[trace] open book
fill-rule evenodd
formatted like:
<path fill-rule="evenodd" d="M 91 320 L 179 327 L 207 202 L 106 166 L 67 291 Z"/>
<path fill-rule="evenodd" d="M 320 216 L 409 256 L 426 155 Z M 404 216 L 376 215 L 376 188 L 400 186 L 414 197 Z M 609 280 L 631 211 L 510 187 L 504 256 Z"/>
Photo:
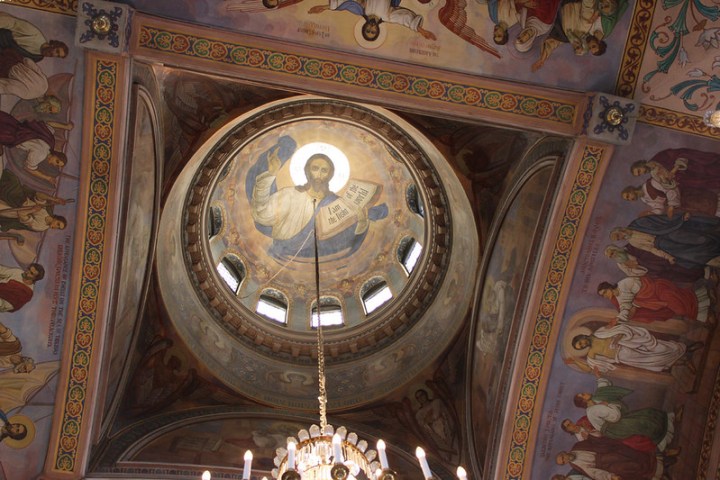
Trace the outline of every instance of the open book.
<path fill-rule="evenodd" d="M 346 187 L 337 199 L 329 204 L 321 208 L 318 214 L 317 219 L 318 235 L 319 239 L 326 239 L 336 234 L 357 222 L 357 215 L 360 210 L 375 203 L 382 190 L 382 185 L 362 180 L 350 179 Z"/>

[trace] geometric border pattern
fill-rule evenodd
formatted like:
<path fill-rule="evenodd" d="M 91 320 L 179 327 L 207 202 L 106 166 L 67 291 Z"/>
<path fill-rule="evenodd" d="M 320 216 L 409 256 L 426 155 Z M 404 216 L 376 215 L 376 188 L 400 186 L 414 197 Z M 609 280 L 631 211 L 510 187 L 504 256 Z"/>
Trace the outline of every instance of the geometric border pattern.
<path fill-rule="evenodd" d="M 546 275 L 540 305 L 535 319 L 533 336 L 527 355 L 517 402 L 513 416 L 509 453 L 504 479 L 517 480 L 521 478 L 527 457 L 527 450 L 537 397 L 540 390 L 543 366 L 555 320 L 555 316 L 580 224 L 603 153 L 607 147 L 592 145 L 585 145 L 578 172 L 575 177 L 562 220 L 557 239 L 554 246 L 549 269 Z"/>
<path fill-rule="evenodd" d="M 628 98 L 634 98 L 635 91 L 637 86 L 638 75 L 648 42 L 650 29 L 655 10 L 656 0 L 638 0 L 633 15 L 626 42 L 615 90 L 616 95 Z"/>
<path fill-rule="evenodd" d="M 660 107 L 641 105 L 639 113 L 639 120 L 643 122 L 651 125 L 669 128 L 679 131 L 716 139 L 720 139 L 720 128 L 711 128 L 704 123 L 702 117 L 682 114 Z"/>
<path fill-rule="evenodd" d="M 118 65 L 117 61 L 97 59 L 94 68 L 94 85 L 92 143 L 87 210 L 85 214 L 86 224 L 83 242 L 80 276 L 79 301 L 73 338 L 71 364 L 67 381 L 58 448 L 55 455 L 54 470 L 70 472 L 74 470 L 78 450 L 79 438 L 85 413 L 87 388 L 92 362 L 97 311 L 103 263 L 105 232 L 108 208 L 109 180 L 114 134 L 114 121 L 116 105 Z"/>
<path fill-rule="evenodd" d="M 187 33 L 141 24 L 139 24 L 138 47 L 180 56 L 196 58 L 218 63 L 235 65 L 257 70 L 278 72 L 308 78 L 396 93 L 415 98 L 424 98 L 491 111 L 510 113 L 572 126 L 577 112 L 577 105 L 541 97 L 449 82 L 439 79 L 365 67 L 342 62 L 248 46 L 228 41 L 201 37 Z"/>
<path fill-rule="evenodd" d="M 58 13 L 66 15 L 76 15 L 78 0 L 2 0 L 7 4 L 21 6 L 53 13 Z"/>

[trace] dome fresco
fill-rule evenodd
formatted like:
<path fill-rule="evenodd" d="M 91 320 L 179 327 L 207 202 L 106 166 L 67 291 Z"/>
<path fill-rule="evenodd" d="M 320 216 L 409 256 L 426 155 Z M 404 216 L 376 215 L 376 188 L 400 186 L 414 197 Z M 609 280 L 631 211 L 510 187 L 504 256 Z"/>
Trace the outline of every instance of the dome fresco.
<path fill-rule="evenodd" d="M 331 405 L 349 406 L 370 401 L 376 395 L 432 362 L 457 334 L 468 306 L 470 285 L 458 286 L 458 280 L 472 269 L 475 261 L 460 263 L 460 252 L 476 251 L 477 235 L 464 192 L 444 158 L 427 139 L 401 119 L 383 109 L 310 96 L 274 102 L 231 121 L 201 147 L 182 172 L 170 194 L 162 219 L 171 249 L 159 255 L 160 284 L 170 317 L 181 335 L 201 361 L 230 386 L 265 403 L 285 405 L 282 384 L 294 391 L 293 406 L 311 408 L 315 401 L 316 309 L 314 228 L 317 232 L 321 317 L 324 329 L 329 378 L 339 379 L 329 394 Z M 187 278 L 162 274 L 175 263 L 184 261 Z M 443 310 L 442 318 L 431 312 Z"/>
<path fill-rule="evenodd" d="M 272 288 L 287 298 L 287 318 L 276 322 L 296 331 L 310 331 L 310 310 L 315 298 L 315 282 L 313 225 L 317 219 L 321 296 L 338 298 L 342 307 L 343 326 L 352 327 L 370 320 L 362 304 L 361 287 L 380 271 L 394 298 L 406 287 L 409 277 L 394 251 L 404 237 L 414 238 L 422 245 L 425 241 L 425 219 L 409 209 L 404 192 L 415 180 L 396 152 L 376 134 L 353 124 L 324 119 L 307 119 L 279 125 L 252 139 L 231 156 L 209 197 L 207 204 L 220 209 L 223 227 L 216 235 L 207 234 L 210 256 L 214 265 L 220 265 L 229 254 L 238 257 L 247 271 L 235 294 L 236 302 L 254 312 L 264 289 Z M 320 176 L 317 191 L 304 173 L 312 168 L 330 170 L 311 174 Z"/>

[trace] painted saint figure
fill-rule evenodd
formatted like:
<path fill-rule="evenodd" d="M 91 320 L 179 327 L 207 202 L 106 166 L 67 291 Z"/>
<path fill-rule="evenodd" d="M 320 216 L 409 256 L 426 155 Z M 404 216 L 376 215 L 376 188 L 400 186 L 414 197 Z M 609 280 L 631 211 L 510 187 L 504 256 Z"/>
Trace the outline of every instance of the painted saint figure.
<path fill-rule="evenodd" d="M 0 174 L 0 231 L 5 232 L 9 230 L 27 230 L 37 232 L 43 232 L 49 229 L 66 229 L 67 221 L 65 217 L 53 213 L 54 206 L 58 204 L 65 205 L 73 199 L 64 199 L 31 189 L 23 185 L 12 171 L 5 169 Z M 18 243 L 22 245 L 22 239 L 18 239 Z"/>
<path fill-rule="evenodd" d="M 612 302 L 618 310 L 617 319 L 622 322 L 626 322 L 630 320 L 646 323 L 667 320 L 671 318 L 679 318 L 703 322 L 707 320 L 710 306 L 710 299 L 705 286 L 700 286 L 696 290 L 678 287 L 674 282 L 664 279 L 657 279 L 646 276 L 632 276 L 621 280 L 617 283 L 601 282 L 597 288 L 597 293 Z"/>
<path fill-rule="evenodd" d="M 65 58 L 68 53 L 68 48 L 66 44 L 60 41 L 54 40 L 48 40 L 42 32 L 34 25 L 26 20 L 16 17 L 4 12 L 0 12 L 0 48 L 12 48 L 23 56 L 37 62 L 46 57 L 54 57 Z"/>
<path fill-rule="evenodd" d="M 627 201 L 635 201 L 640 200 L 648 206 L 652 214 L 666 214 L 670 219 L 677 210 L 694 214 L 698 214 L 710 216 L 720 216 L 720 196 L 715 192 L 703 189 L 687 188 L 680 186 L 675 182 L 662 183 L 652 178 L 646 181 L 643 185 L 626 187 L 621 194 L 623 199 Z"/>
<path fill-rule="evenodd" d="M 277 191 L 276 177 L 283 163 L 283 158 L 288 159 L 292 151 L 287 149 L 283 142 L 292 141 L 294 151 L 294 141 L 284 136 L 277 145 L 261 156 L 256 166 L 266 166 L 266 170 L 259 173 L 251 170 L 247 181 L 250 186 L 252 214 L 259 230 L 274 239 L 269 253 L 279 259 L 312 258 L 314 254 L 313 242 L 308 240 L 312 233 L 314 225 L 322 210 L 335 204 L 340 197 L 330 190 L 330 182 L 335 174 L 334 162 L 325 154 L 317 153 L 310 156 L 304 166 L 304 170 L 307 181 L 304 185 L 285 187 Z M 325 233 L 319 227 L 318 244 L 318 252 L 319 256 L 334 255 L 341 257 L 350 255 L 360 247 L 368 231 L 369 222 L 387 217 L 387 206 L 383 204 L 378 206 L 358 208 L 354 213 L 354 222 L 340 224 L 349 226 L 332 229 Z M 323 224 L 320 217 L 319 226 Z"/>
<path fill-rule="evenodd" d="M 22 344 L 9 328 L 0 323 L 0 371 L 11 369 L 14 374 L 20 374 L 29 373 L 35 370 L 35 361 L 30 357 L 21 355 L 22 349 Z"/>
<path fill-rule="evenodd" d="M 686 268 L 691 268 L 709 266 L 720 266 L 720 218 L 676 213 L 671 219 L 664 215 L 649 215 L 637 218 L 626 227 L 619 227 L 612 230 L 610 236 L 611 240 L 616 241 L 624 240 L 637 249 L 643 250 L 664 259 L 671 264 L 676 264 Z"/>
<path fill-rule="evenodd" d="M 662 278 L 677 282 L 683 282 L 692 283 L 704 277 L 705 271 L 704 267 L 687 268 L 680 265 L 670 263 L 666 260 L 647 251 L 639 249 L 629 244 L 621 247 L 612 244 L 607 246 L 604 253 L 608 259 L 615 261 L 619 269 L 624 272 L 627 277 L 638 277 L 646 275 L 656 278 Z"/>
<path fill-rule="evenodd" d="M 561 423 L 561 429 L 571 435 L 579 441 L 585 440 L 591 436 L 598 438 L 603 437 L 602 433 L 593 426 L 585 414 L 576 423 L 569 419 L 564 419 Z M 615 440 L 629 447 L 639 451 L 655 453 L 657 448 L 656 444 L 646 435 L 634 434 L 624 438 Z M 676 454 L 680 452 L 676 449 L 669 453 Z M 667 456 L 667 449 L 665 453 Z"/>
<path fill-rule="evenodd" d="M 605 437 L 616 440 L 623 440 L 639 435 L 647 437 L 654 443 L 659 451 L 666 451 L 673 438 L 675 429 L 675 421 L 680 421 L 675 412 L 667 412 L 654 408 L 644 408 L 632 411 L 624 404 L 623 399 L 634 391 L 629 389 L 613 385 L 608 379 L 600 377 L 597 381 L 597 386 L 594 393 L 585 392 L 575 395 L 574 402 L 577 407 L 585 409 L 587 418 L 592 427 Z M 675 454 L 675 451 L 667 453 Z"/>
<path fill-rule="evenodd" d="M 435 35 L 422 27 L 423 17 L 408 9 L 400 6 L 400 0 L 367 0 L 360 2 L 353 0 L 330 0 L 328 5 L 318 5 L 309 9 L 308 13 L 315 14 L 328 10 L 337 11 L 345 11 L 363 17 L 365 21 L 362 27 L 361 32 L 364 39 L 369 42 L 377 40 L 380 35 L 381 23 L 389 23 L 402 25 L 419 34 L 428 40 L 436 40 Z"/>
<path fill-rule="evenodd" d="M 541 68 L 556 48 L 564 43 L 569 43 L 576 55 L 584 55 L 589 52 L 596 57 L 606 53 L 607 45 L 604 40 L 612 31 L 620 18 L 627 8 L 627 0 L 602 0 L 598 2 L 594 0 L 562 0 L 559 11 L 552 29 L 543 43 L 540 57 L 532 66 L 532 71 L 536 71 Z"/>
<path fill-rule="evenodd" d="M 46 94 L 48 87 L 48 80 L 45 74 L 33 60 L 23 57 L 12 49 L 6 48 L 0 50 L 0 57 L 4 57 L 0 64 L 0 95 L 14 95 L 22 99 L 30 100 L 41 97 Z M 16 56 L 16 61 L 9 60 L 10 56 Z"/>
<path fill-rule="evenodd" d="M 0 145 L 17 148 L 27 153 L 23 164 L 25 171 L 54 185 L 57 179 L 42 172 L 39 166 L 44 163 L 52 167 L 62 169 L 67 162 L 67 156 L 62 152 L 55 150 L 55 135 L 48 124 L 40 121 L 30 120 L 20 122 L 11 115 L 0 111 Z M 67 128 L 72 125 L 53 123 L 52 126 Z"/>
<path fill-rule="evenodd" d="M 41 264 L 31 263 L 26 269 L 9 267 L 0 264 L 0 312 L 15 312 L 31 300 L 36 282 L 44 278 L 45 271 Z"/>
<path fill-rule="evenodd" d="M 7 438 L 15 440 L 23 440 L 27 435 L 27 427 L 21 423 L 11 423 L 4 411 L 0 410 L 0 442 Z"/>
<path fill-rule="evenodd" d="M 625 479 L 650 480 L 655 476 L 657 462 L 654 452 L 644 452 L 633 449 L 607 438 L 588 437 L 590 438 L 576 443 L 569 452 L 560 452 L 556 457 L 556 464 L 561 465 L 569 465 L 593 480 L 621 480 Z"/>
<path fill-rule="evenodd" d="M 656 372 L 662 372 L 668 370 L 677 363 L 686 363 L 685 355 L 689 348 L 683 343 L 670 340 L 662 340 L 655 337 L 645 328 L 622 324 L 599 328 L 590 335 L 579 334 L 573 338 L 572 343 L 574 349 L 580 351 L 587 349 L 586 355 L 587 367 L 600 372 L 607 372 L 615 369 L 617 365 L 625 365 Z"/>
<path fill-rule="evenodd" d="M 532 0 L 489 0 L 488 5 L 489 16 L 495 24 L 493 31 L 493 38 L 496 44 L 503 45 L 509 40 L 508 30 L 518 23 L 522 28 L 513 42 L 516 49 L 523 53 L 529 51 L 538 37 L 546 34 L 551 30 L 560 5 L 560 0 L 551 0 L 540 2 Z"/>
<path fill-rule="evenodd" d="M 707 189 L 716 191 L 720 190 L 720 154 L 713 152 L 706 152 L 688 148 L 664 149 L 655 155 L 649 160 L 639 160 L 631 165 L 631 172 L 633 176 L 649 175 L 662 183 L 675 182 L 685 188 L 702 190 Z"/>
<path fill-rule="evenodd" d="M 427 392 L 422 389 L 415 391 L 415 397 L 420 406 L 415 413 L 415 417 L 418 423 L 425 432 L 433 439 L 440 449 L 452 451 L 456 445 L 456 436 L 451 415 L 447 408 L 439 398 L 430 399 Z"/>

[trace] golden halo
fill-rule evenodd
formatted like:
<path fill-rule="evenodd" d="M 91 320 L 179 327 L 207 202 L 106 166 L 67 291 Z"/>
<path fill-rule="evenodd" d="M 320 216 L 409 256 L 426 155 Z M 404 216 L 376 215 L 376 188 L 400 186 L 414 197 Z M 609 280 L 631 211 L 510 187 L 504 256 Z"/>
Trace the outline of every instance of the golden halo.
<path fill-rule="evenodd" d="M 584 335 L 591 335 L 592 331 L 589 327 L 583 326 L 576 326 L 568 331 L 566 335 L 563 344 L 563 349 L 568 357 L 577 357 L 581 358 L 584 357 L 589 349 L 589 347 L 581 350 L 576 350 L 572 343 L 572 339 L 576 336 L 581 334 Z"/>
<path fill-rule="evenodd" d="M 306 164 L 308 160 L 312 155 L 317 153 L 324 154 L 330 159 L 334 166 L 335 171 L 334 175 L 329 182 L 329 189 L 336 194 L 347 183 L 350 173 L 350 168 L 348 159 L 344 152 L 335 146 L 324 142 L 313 142 L 304 145 L 297 149 L 290 159 L 289 167 L 292 180 L 295 185 L 304 185 L 307 181 L 304 170 Z"/>
<path fill-rule="evenodd" d="M 354 37 L 359 46 L 365 49 L 371 50 L 376 49 L 383 45 L 387 37 L 387 30 L 386 25 L 381 24 L 378 38 L 373 41 L 369 41 L 365 39 L 362 35 L 362 28 L 365 22 L 364 18 L 361 17 L 359 21 L 355 24 L 353 32 L 354 32 Z"/>
<path fill-rule="evenodd" d="M 4 444 L 13 449 L 22 449 L 28 446 L 34 439 L 36 431 L 34 423 L 28 416 L 20 414 L 14 415 L 8 418 L 8 423 L 16 423 L 24 425 L 27 430 L 27 435 L 21 440 L 15 440 L 7 436 L 3 441 Z"/>

